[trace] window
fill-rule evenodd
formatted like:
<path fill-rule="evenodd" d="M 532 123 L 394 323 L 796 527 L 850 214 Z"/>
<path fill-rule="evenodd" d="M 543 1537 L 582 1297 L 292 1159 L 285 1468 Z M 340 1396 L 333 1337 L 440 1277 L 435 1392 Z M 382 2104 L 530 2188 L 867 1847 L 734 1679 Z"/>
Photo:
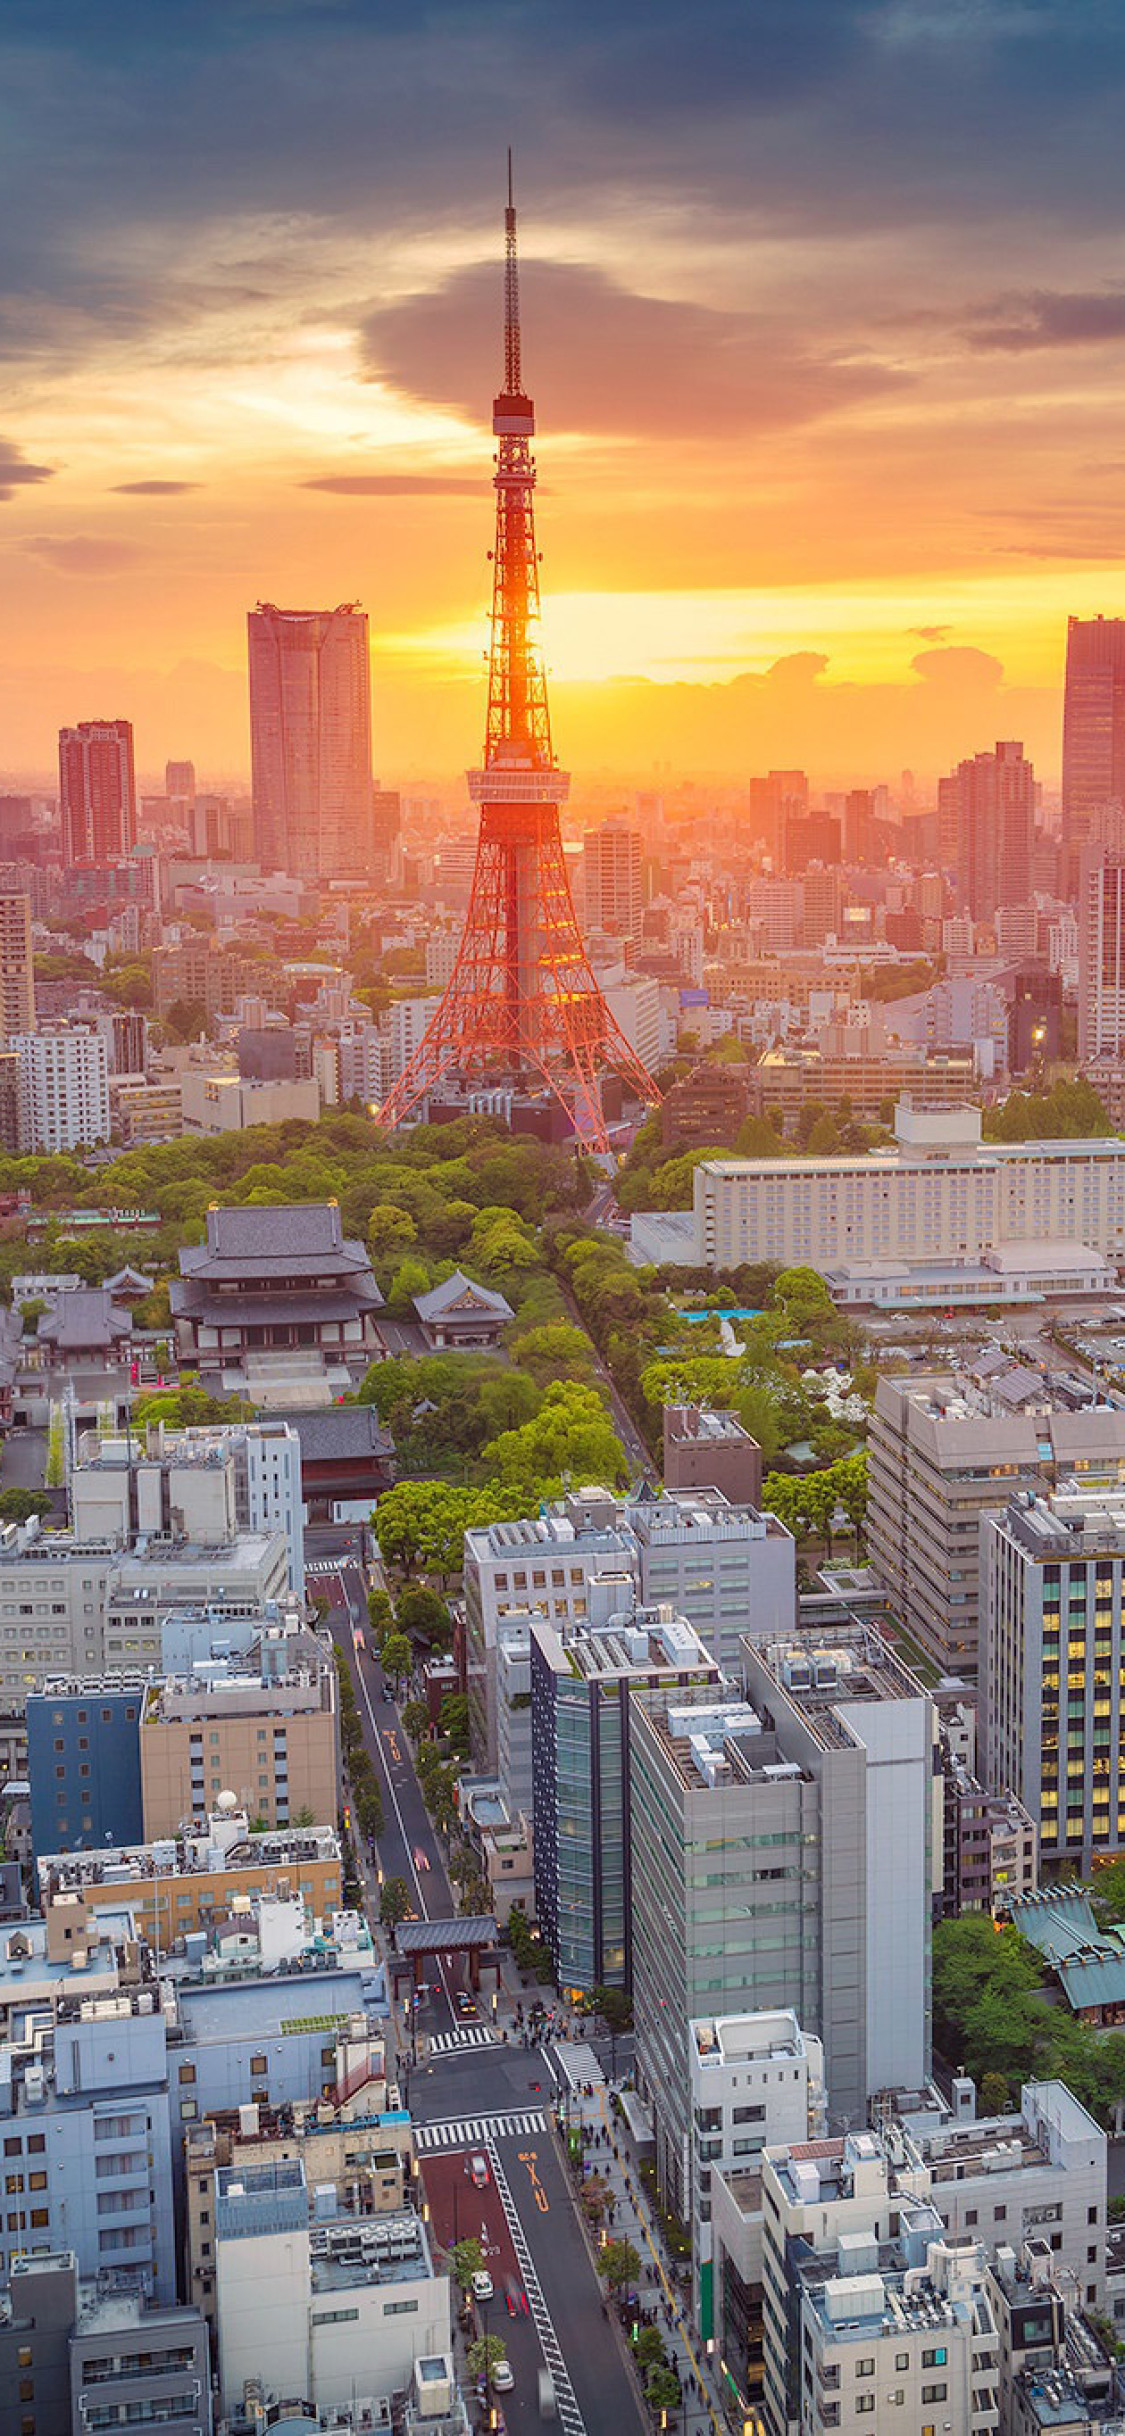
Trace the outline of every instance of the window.
<path fill-rule="evenodd" d="M 864 2358 L 857 2361 L 855 2371 L 857 2379 L 873 2377 L 875 2373 L 876 2363 L 874 2358 Z"/>
<path fill-rule="evenodd" d="M 924 2404 L 944 2401 L 948 2394 L 947 2383 L 937 2383 L 927 2386 L 923 2386 L 921 2390 L 921 2399 Z"/>
<path fill-rule="evenodd" d="M 3 2152 L 5 2157 L 22 2155 L 22 2139 L 18 2137 L 6 2137 L 3 2144 Z"/>
<path fill-rule="evenodd" d="M 947 2348 L 943 2346 L 938 2348 L 923 2350 L 921 2363 L 923 2368 L 928 2368 L 936 2366 L 945 2366 L 947 2362 Z M 936 2394 L 933 2399 L 939 2398 Z"/>
<path fill-rule="evenodd" d="M 910 2364 L 910 2357 L 909 2353 L 899 2353 L 895 2355 L 895 2369 L 899 2372 L 908 2371 Z"/>
<path fill-rule="evenodd" d="M 265 2074 L 268 2068 L 267 2058 L 263 2055 L 255 2055 L 250 2058 L 250 2073 L 255 2076 Z"/>
<path fill-rule="evenodd" d="M 180 2085 L 194 2084 L 196 2079 L 196 2068 L 192 2063 L 180 2064 L 178 2075 Z"/>

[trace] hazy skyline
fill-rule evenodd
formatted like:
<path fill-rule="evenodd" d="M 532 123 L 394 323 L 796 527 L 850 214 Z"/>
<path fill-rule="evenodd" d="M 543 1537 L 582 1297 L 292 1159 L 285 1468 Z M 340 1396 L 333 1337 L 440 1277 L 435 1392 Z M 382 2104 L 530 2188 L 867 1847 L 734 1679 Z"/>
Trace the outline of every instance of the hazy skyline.
<path fill-rule="evenodd" d="M 799 761 L 820 779 L 929 773 L 1001 736 L 1020 736 L 1048 785 L 1057 783 L 1066 614 L 1124 610 L 1125 451 L 1118 436 L 1125 311 L 1120 137 L 1125 28 L 1114 0 L 704 0 L 691 15 L 667 4 L 420 6 L 402 23 L 354 0 L 129 0 L 108 10 L 8 0 L 0 36 L 5 115 L 0 314 L 5 379 L 0 433 L 0 772 L 51 772 L 58 725 L 92 717 L 133 718 L 141 769 L 189 752 L 207 777 L 249 775 L 244 616 L 257 597 L 304 609 L 358 598 L 371 614 L 375 767 L 386 779 L 453 772 L 480 753 L 492 506 L 490 412 L 498 365 L 503 151 L 514 143 L 523 240 L 526 364 L 539 415 L 540 522 L 555 725 L 564 762 L 645 778 L 655 762 L 730 775 Z"/>

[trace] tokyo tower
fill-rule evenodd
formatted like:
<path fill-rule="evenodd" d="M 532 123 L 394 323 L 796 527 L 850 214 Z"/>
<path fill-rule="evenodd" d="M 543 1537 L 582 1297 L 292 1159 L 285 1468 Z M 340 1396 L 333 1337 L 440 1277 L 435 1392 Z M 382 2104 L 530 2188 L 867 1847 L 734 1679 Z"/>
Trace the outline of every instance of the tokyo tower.
<path fill-rule="evenodd" d="M 609 1148 L 598 1077 L 606 1066 L 618 1071 L 638 1097 L 654 1105 L 660 1096 L 643 1063 L 617 1026 L 593 974 L 576 917 L 561 841 L 559 813 L 570 783 L 554 758 L 539 630 L 539 578 L 534 523 L 533 405 L 522 386 L 516 221 L 509 156 L 505 241 L 503 392 L 494 400 L 496 522 L 484 768 L 467 773 L 471 799 L 481 807 L 477 852 L 465 926 L 453 972 L 423 1039 L 378 1114 L 379 1125 L 390 1130 L 413 1111 L 446 1075 L 483 1084 L 545 1084 L 571 1111 L 577 1136 L 591 1150 Z"/>

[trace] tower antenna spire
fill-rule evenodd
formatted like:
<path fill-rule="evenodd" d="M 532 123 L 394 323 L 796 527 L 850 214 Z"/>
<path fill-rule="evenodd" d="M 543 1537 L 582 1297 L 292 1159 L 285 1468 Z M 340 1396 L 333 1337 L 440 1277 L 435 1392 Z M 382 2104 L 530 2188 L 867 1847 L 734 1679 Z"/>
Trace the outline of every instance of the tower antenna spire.
<path fill-rule="evenodd" d="M 504 384 L 493 403 L 496 515 L 487 718 L 482 768 L 468 773 L 470 798 L 481 808 L 478 847 L 465 928 L 452 974 L 426 1033 L 378 1113 L 386 1131 L 422 1107 L 443 1077 L 456 1075 L 466 1088 L 544 1091 L 563 1104 L 578 1138 L 594 1150 L 610 1147 L 599 1082 L 604 1066 L 614 1067 L 637 1098 L 652 1105 L 660 1096 L 640 1057 L 618 1026 L 594 975 L 576 918 L 560 833 L 559 812 L 570 785 L 554 758 L 539 628 L 539 578 L 534 516 L 534 406 L 522 382 L 516 216 L 509 147 L 504 266 Z"/>
<path fill-rule="evenodd" d="M 509 146 L 507 155 L 508 171 L 508 197 L 505 215 L 505 315 L 504 338 L 505 368 L 505 392 L 510 398 L 521 394 L 521 352 L 516 211 L 514 203 L 512 150 Z"/>

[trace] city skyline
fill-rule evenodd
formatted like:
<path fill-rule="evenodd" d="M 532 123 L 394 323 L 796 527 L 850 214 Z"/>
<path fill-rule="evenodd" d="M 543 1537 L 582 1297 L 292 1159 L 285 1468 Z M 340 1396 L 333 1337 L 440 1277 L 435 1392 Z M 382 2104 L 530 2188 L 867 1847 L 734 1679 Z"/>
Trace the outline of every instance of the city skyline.
<path fill-rule="evenodd" d="M 21 109 L 10 152 L 0 554 L 8 562 L 0 705 L 4 775 L 47 774 L 58 727 L 105 714 L 132 719 L 143 769 L 190 752 L 210 779 L 250 776 L 242 620 L 255 599 L 364 602 L 372 621 L 375 772 L 453 774 L 476 757 L 487 604 L 487 379 L 492 198 L 505 140 L 515 137 L 534 294 L 527 311 L 548 440 L 543 453 L 548 669 L 575 767 L 649 775 L 657 764 L 717 774 L 802 763 L 818 782 L 942 771 L 1001 735 L 1019 737 L 1050 788 L 1059 783 L 1065 619 L 1123 607 L 1114 558 L 1125 464 L 1116 454 L 1118 360 L 1125 319 L 1117 262 L 1116 98 L 1125 68 L 1125 35 L 1102 8 L 964 11 L 805 5 L 735 14 L 714 0 L 688 34 L 669 10 L 527 12 L 512 46 L 501 13 L 431 9 L 411 31 L 386 33 L 355 6 L 161 10 L 158 25 L 119 9 L 109 41 L 63 0 L 50 31 L 11 11 L 2 46 Z"/>

